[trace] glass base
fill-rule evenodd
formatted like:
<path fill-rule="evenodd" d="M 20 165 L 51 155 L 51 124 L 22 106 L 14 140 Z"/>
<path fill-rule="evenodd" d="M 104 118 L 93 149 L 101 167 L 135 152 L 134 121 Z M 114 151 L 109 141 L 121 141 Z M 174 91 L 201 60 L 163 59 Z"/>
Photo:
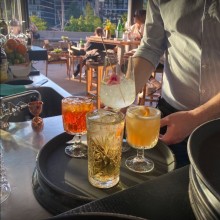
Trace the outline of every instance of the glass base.
<path fill-rule="evenodd" d="M 141 159 L 139 158 L 135 155 L 133 156 L 132 156 L 126 159 L 125 164 L 128 168 L 129 169 L 135 172 L 140 173 L 146 173 L 152 171 L 154 168 L 154 162 L 152 160 L 145 158 Z"/>
<path fill-rule="evenodd" d="M 70 156 L 73 157 L 78 158 L 87 157 L 87 147 L 86 145 L 82 143 L 80 143 L 76 144 L 70 145 L 65 148 L 65 153 Z"/>
<path fill-rule="evenodd" d="M 0 188 L 1 192 L 0 196 L 1 194 L 1 203 L 2 203 L 9 197 L 11 189 L 10 190 L 10 186 L 9 183 L 3 183 L 1 186 L 1 190 Z"/>
<path fill-rule="evenodd" d="M 96 179 L 89 176 L 89 182 L 95 187 L 100 188 L 104 188 L 102 189 L 106 188 L 110 188 L 116 185 L 119 181 L 119 176 L 113 179 L 111 179 L 107 181 L 103 182 L 105 181 L 101 181 Z"/>

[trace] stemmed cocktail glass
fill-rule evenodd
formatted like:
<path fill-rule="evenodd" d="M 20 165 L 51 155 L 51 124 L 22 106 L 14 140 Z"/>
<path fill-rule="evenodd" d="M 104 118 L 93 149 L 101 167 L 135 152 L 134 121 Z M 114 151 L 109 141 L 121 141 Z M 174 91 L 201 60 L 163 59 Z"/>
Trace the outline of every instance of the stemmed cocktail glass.
<path fill-rule="evenodd" d="M 157 144 L 159 135 L 160 125 L 160 120 L 161 114 L 160 110 L 152 107 L 140 106 L 132 106 L 127 109 L 126 115 L 126 123 L 127 141 L 133 148 L 137 149 L 137 155 L 132 156 L 126 159 L 125 165 L 131 170 L 135 172 L 142 173 L 150 172 L 154 167 L 154 162 L 148 158 L 146 158 L 144 154 L 144 150 L 152 148 Z"/>
<path fill-rule="evenodd" d="M 136 96 L 135 87 L 135 82 L 133 68 L 133 57 L 129 57 L 128 60 L 128 64 L 126 65 L 120 65 L 117 59 L 112 55 L 113 56 L 108 55 L 110 56 L 106 56 L 103 70 L 103 74 L 101 83 L 100 88 L 100 96 L 102 103 L 106 106 L 112 108 L 114 111 L 118 111 L 122 108 L 128 107 L 130 105 L 134 102 Z"/>
<path fill-rule="evenodd" d="M 75 135 L 72 140 L 67 143 L 71 144 L 69 145 L 65 148 L 65 153 L 70 156 L 73 157 L 86 157 L 87 155 L 87 146 L 82 143 L 81 140 L 81 136 L 87 133 L 86 124 L 86 114 L 89 112 L 93 111 L 93 101 L 91 98 L 82 96 L 71 96 L 63 99 L 62 100 L 62 116 L 64 129 L 68 134 Z"/>
<path fill-rule="evenodd" d="M 105 59 L 105 64 L 104 66 L 102 79 L 100 87 L 100 96 L 101 100 L 104 105 L 113 109 L 113 111 L 118 111 L 123 108 L 127 107 L 132 104 L 135 100 L 136 95 L 135 88 L 135 83 L 133 67 L 133 58 L 129 57 L 127 63 L 126 61 L 124 65 L 120 65 L 117 59 L 113 56 L 108 55 Z M 123 152 L 128 151 L 129 147 L 126 142 L 123 141 L 122 150 Z"/>

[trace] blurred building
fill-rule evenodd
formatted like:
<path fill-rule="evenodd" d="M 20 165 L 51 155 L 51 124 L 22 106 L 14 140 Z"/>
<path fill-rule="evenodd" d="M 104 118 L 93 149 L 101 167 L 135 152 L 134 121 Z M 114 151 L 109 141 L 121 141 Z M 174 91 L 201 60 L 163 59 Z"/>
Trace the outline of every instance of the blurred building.
<path fill-rule="evenodd" d="M 88 1 L 94 10 L 94 14 L 98 16 L 103 20 L 110 19 L 113 23 L 117 23 L 118 19 L 122 14 L 127 13 L 128 7 L 128 0 L 28 0 L 29 10 L 29 15 L 35 15 L 45 20 L 49 27 L 56 29 L 56 28 L 60 30 L 63 25 L 64 27 L 66 23 L 70 17 L 69 9 L 70 5 L 74 4 L 83 12 Z"/>

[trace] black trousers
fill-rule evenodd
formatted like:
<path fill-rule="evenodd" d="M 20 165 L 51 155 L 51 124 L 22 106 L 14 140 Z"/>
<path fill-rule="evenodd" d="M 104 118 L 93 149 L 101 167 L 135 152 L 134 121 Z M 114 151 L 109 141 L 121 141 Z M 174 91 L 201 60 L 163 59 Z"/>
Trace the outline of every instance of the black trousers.
<path fill-rule="evenodd" d="M 169 147 L 175 156 L 176 162 L 176 168 L 179 168 L 189 164 L 189 160 L 187 152 L 187 144 L 188 138 L 185 139 L 185 140 L 179 143 L 171 145 L 169 145 Z M 168 103 L 167 103 L 165 99 L 161 98 L 160 97 L 158 104 L 157 103 L 157 108 L 160 109 L 161 113 L 161 117 L 164 117 L 170 114 L 177 112 L 178 110 L 173 107 Z M 160 133 L 163 134 L 166 132 L 166 127 L 162 127 L 164 128 L 161 128 Z"/>

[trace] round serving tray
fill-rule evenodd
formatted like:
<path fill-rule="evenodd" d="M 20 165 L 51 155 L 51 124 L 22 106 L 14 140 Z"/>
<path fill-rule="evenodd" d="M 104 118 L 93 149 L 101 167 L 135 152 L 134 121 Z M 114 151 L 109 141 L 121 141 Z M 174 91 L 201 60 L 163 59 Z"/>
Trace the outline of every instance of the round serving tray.
<path fill-rule="evenodd" d="M 111 219 L 120 220 L 146 220 L 146 219 L 134 216 L 122 214 L 114 213 L 96 212 L 89 212 L 85 213 L 80 213 L 65 215 L 66 214 L 57 216 L 47 219 L 56 220 L 73 220 L 71 219 L 78 220 L 82 220 L 93 219 L 97 220 L 108 219 L 113 220 Z"/>
<path fill-rule="evenodd" d="M 34 194 L 39 203 L 49 211 L 54 214 L 58 214 L 74 208 L 94 200 L 106 197 L 112 194 L 128 188 L 148 180 L 155 178 L 175 169 L 175 161 L 174 156 L 169 148 L 161 142 L 159 141 L 156 147 L 149 150 L 145 150 L 145 154 L 155 161 L 155 167 L 153 171 L 149 173 L 143 174 L 134 173 L 125 167 L 125 160 L 131 155 L 136 154 L 136 150 L 131 148 L 126 152 L 122 153 L 122 158 L 120 176 L 120 182 L 115 186 L 108 189 L 99 189 L 92 186 L 89 182 L 87 176 L 87 158 L 72 158 L 65 154 L 64 150 L 67 145 L 66 142 L 72 139 L 72 136 L 66 133 L 62 133 L 51 140 L 41 149 L 38 155 L 35 169 L 32 180 Z M 84 136 L 84 141 L 86 144 L 86 136 Z"/>

